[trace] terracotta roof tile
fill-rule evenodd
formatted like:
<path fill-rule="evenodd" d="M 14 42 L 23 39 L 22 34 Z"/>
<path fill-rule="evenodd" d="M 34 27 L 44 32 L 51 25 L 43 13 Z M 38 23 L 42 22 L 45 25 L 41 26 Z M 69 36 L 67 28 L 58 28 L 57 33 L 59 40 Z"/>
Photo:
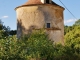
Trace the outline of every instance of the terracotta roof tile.
<path fill-rule="evenodd" d="M 22 6 L 32 5 L 41 4 L 45 4 L 47 3 L 42 3 L 41 0 L 27 0 L 29 1 L 24 4 L 15 8 L 15 9 Z M 52 3 L 50 4 L 57 6 L 61 7 L 61 6 L 52 1 Z M 63 8 L 63 7 L 62 6 L 62 8 Z"/>
<path fill-rule="evenodd" d="M 27 5 L 38 4 L 44 4 L 40 1 L 42 0 L 27 0 L 29 1 L 22 5 Z"/>
<path fill-rule="evenodd" d="M 28 5 L 39 4 L 45 4 L 40 1 L 42 0 L 27 0 L 29 1 L 24 4 L 21 6 Z M 52 3 L 51 4 L 59 6 L 59 5 L 52 1 Z"/>

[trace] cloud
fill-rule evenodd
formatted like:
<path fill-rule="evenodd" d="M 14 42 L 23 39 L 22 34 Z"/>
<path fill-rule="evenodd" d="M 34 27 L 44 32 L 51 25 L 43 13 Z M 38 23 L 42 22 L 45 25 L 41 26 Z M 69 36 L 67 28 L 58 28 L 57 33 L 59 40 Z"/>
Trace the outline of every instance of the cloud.
<path fill-rule="evenodd" d="M 10 16 L 4 16 L 1 18 L 8 18 Z"/>
<path fill-rule="evenodd" d="M 67 23 L 71 23 L 77 21 L 76 19 L 71 19 L 67 20 L 64 20 L 65 25 Z"/>

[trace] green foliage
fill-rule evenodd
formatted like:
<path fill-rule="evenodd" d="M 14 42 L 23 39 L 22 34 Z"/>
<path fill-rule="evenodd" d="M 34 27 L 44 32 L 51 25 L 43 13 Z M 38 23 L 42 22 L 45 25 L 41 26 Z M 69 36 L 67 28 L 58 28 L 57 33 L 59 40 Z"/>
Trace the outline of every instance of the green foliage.
<path fill-rule="evenodd" d="M 80 19 L 76 21 L 74 25 L 80 25 Z"/>
<path fill-rule="evenodd" d="M 71 47 L 74 52 L 75 53 L 80 54 L 80 26 L 76 26 L 75 29 L 74 29 L 65 35 L 65 39 L 67 39 L 65 41 L 67 46 Z"/>
<path fill-rule="evenodd" d="M 47 35 L 45 35 L 45 33 L 40 30 L 41 31 L 36 31 L 32 33 L 29 37 L 23 37 L 19 40 L 17 40 L 15 36 L 11 36 L 7 38 L 3 39 L 0 40 L 0 47 L 1 45 L 0 54 L 0 59 L 7 60 L 14 59 L 12 60 L 17 59 L 17 60 L 20 59 L 25 60 L 29 59 L 27 60 L 34 59 L 50 59 L 48 58 L 52 59 L 53 54 L 52 53 L 54 49 L 53 48 L 53 43 L 52 42 L 48 40 Z"/>
<path fill-rule="evenodd" d="M 70 27 L 72 28 L 71 29 L 69 27 L 71 26 L 68 26 L 67 27 L 65 30 L 66 34 L 65 35 L 65 47 L 69 47 L 68 48 L 70 51 L 72 56 L 78 58 L 77 60 L 80 60 L 80 19 L 77 21 L 76 21 L 74 25 Z M 68 29 L 70 29 L 70 30 L 67 32 L 67 28 Z M 70 53 L 69 52 L 69 54 L 70 54 Z"/>
<path fill-rule="evenodd" d="M 16 35 L 17 31 L 15 30 L 10 30 L 9 35 Z"/>
<path fill-rule="evenodd" d="M 33 31 L 33 33 L 27 38 L 23 37 L 22 42 L 23 40 L 26 45 L 26 47 L 27 53 L 26 51 L 27 56 L 26 56 L 28 60 L 32 58 L 34 59 L 35 58 L 37 60 L 38 59 L 42 60 L 43 59 L 52 59 L 53 55 L 52 53 L 54 49 L 53 48 L 53 43 L 50 41 L 49 40 L 47 37 L 47 36 L 43 30 L 39 30 L 37 31 Z M 27 40 L 26 41 L 26 39 L 27 39 Z"/>
<path fill-rule="evenodd" d="M 64 35 L 67 35 L 65 34 L 73 30 L 74 28 L 71 26 L 64 26 Z"/>
<path fill-rule="evenodd" d="M 33 31 L 29 36 L 29 34 L 25 36 L 21 37 L 21 39 L 17 39 L 15 33 L 16 35 L 16 29 L 14 32 L 12 29 L 12 31 L 7 28 L 7 29 L 2 28 L 3 26 L 1 22 L 0 31 L 0 59 L 3 60 L 80 60 L 80 27 L 79 25 L 67 26 L 63 27 L 65 28 L 65 33 L 64 31 L 65 35 L 65 44 L 64 46 L 60 44 L 56 44 L 54 45 L 52 41 L 48 39 L 47 35 L 45 34 L 45 30 L 33 30 Z"/>
<path fill-rule="evenodd" d="M 0 39 L 6 37 L 8 37 L 10 35 L 16 35 L 16 30 L 10 30 L 10 27 L 8 25 L 7 28 L 4 24 L 3 26 L 3 23 L 0 19 Z"/>
<path fill-rule="evenodd" d="M 8 38 L 2 39 L 0 41 L 0 59 L 5 60 L 32 60 L 30 59 L 37 60 L 75 60 L 73 59 L 79 60 L 80 59 L 80 55 L 78 49 L 79 49 L 79 45 L 75 44 L 75 41 L 74 42 L 75 45 L 74 48 L 71 46 L 72 44 L 70 41 L 68 45 L 68 41 L 65 45 L 65 46 L 60 45 L 62 44 L 58 44 L 54 45 L 53 42 L 48 39 L 47 36 L 44 31 L 40 30 L 37 31 L 35 31 L 30 35 L 25 36 L 20 39 L 16 39 L 16 36 L 9 36 Z M 79 43 L 78 40 L 76 43 Z"/>

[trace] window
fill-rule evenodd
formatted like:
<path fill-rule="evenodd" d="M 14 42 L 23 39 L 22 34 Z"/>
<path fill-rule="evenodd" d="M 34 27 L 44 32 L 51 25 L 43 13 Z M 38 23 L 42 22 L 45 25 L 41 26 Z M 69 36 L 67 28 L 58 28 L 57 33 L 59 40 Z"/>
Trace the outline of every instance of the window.
<path fill-rule="evenodd" d="M 49 0 L 45 0 L 47 1 L 45 2 L 49 4 Z"/>
<path fill-rule="evenodd" d="M 47 28 L 50 28 L 50 23 L 47 23 Z"/>

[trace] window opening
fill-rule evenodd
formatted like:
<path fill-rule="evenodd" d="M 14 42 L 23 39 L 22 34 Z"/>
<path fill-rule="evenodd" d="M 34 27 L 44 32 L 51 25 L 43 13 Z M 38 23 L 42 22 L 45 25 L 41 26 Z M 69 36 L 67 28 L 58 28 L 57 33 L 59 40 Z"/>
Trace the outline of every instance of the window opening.
<path fill-rule="evenodd" d="M 47 23 L 47 28 L 50 28 L 50 23 Z"/>
<path fill-rule="evenodd" d="M 49 4 L 49 0 L 45 0 L 47 1 L 45 2 Z"/>

